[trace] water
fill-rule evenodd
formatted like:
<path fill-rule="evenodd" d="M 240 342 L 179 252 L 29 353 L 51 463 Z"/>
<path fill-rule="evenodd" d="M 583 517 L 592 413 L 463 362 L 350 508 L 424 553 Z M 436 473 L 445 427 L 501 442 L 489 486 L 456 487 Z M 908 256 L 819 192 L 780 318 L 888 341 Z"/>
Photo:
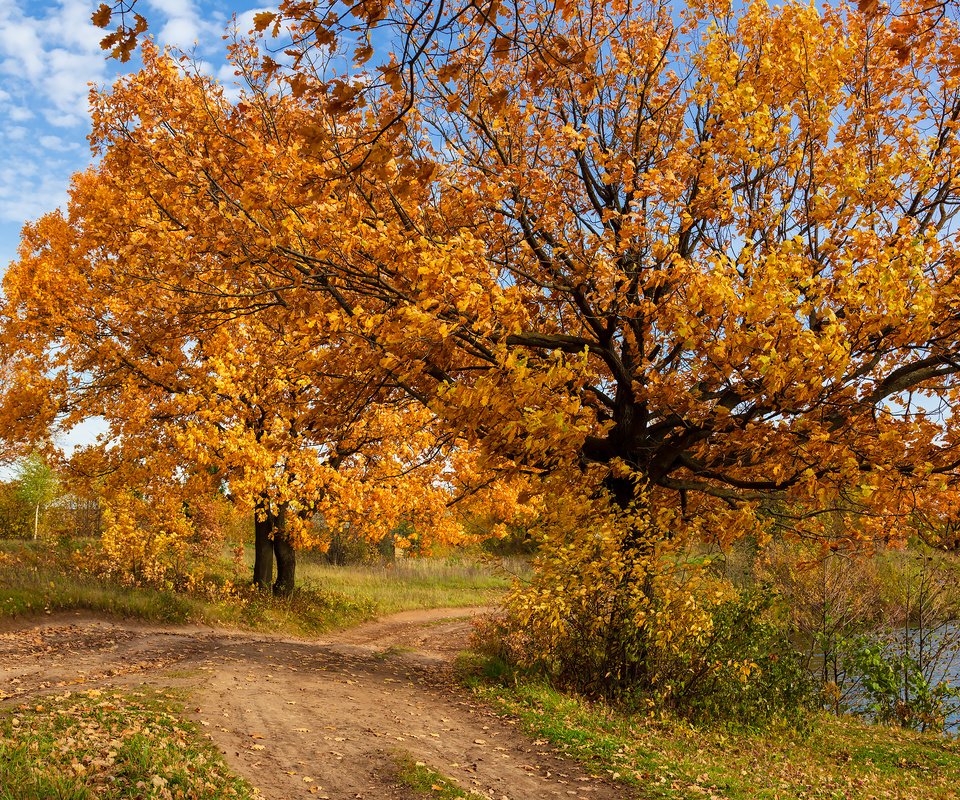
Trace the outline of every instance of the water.
<path fill-rule="evenodd" d="M 906 653 L 919 663 L 922 673 L 931 689 L 943 684 L 952 689 L 960 689 L 960 622 L 954 621 L 923 632 L 922 648 L 920 629 L 892 630 L 876 635 L 876 641 L 883 643 L 891 661 Z M 858 713 L 864 713 L 871 700 L 864 688 L 843 674 L 835 676 L 842 689 L 842 705 Z M 945 704 L 947 709 L 944 732 L 953 735 L 960 735 L 960 698 L 946 698 Z M 824 653 L 818 653 L 810 659 L 810 669 L 818 680 L 823 677 Z"/>

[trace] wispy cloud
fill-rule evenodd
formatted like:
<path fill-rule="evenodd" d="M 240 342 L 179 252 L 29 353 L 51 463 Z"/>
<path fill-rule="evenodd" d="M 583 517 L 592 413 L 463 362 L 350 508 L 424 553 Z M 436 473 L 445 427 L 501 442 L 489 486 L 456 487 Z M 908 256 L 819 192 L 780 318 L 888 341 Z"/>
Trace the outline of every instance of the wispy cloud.
<path fill-rule="evenodd" d="M 88 97 L 90 86 L 110 83 L 120 70 L 136 69 L 134 62 L 126 65 L 107 59 L 99 44 L 105 33 L 90 22 L 96 0 L 0 0 L 0 144 L 5 156 L 0 162 L 0 272 L 15 252 L 16 238 L 9 233 L 22 223 L 64 203 L 71 174 L 86 167 L 91 157 L 86 142 L 89 125 Z M 257 3 L 240 3 L 223 0 L 142 0 L 152 36 L 162 45 L 170 45 L 194 54 L 197 62 L 211 75 L 219 74 L 224 58 L 222 35 L 232 12 L 242 14 L 241 31 L 249 27 L 247 8 Z"/>
<path fill-rule="evenodd" d="M 197 7 L 192 0 L 147 0 L 148 8 L 159 13 L 166 20 L 157 28 L 159 41 L 189 51 L 196 45 L 202 45 L 213 34 L 220 34 L 218 28 L 208 21 L 202 19 Z"/>
<path fill-rule="evenodd" d="M 79 124 L 86 118 L 88 86 L 89 82 L 102 82 L 107 78 L 108 66 L 99 47 L 101 32 L 92 25 L 88 3 L 84 0 L 62 0 L 59 5 L 39 6 L 39 13 L 32 13 L 29 6 L 9 0 L 0 0 L 0 70 L 4 75 L 4 83 L 8 90 L 43 108 L 43 114 L 69 115 Z"/>

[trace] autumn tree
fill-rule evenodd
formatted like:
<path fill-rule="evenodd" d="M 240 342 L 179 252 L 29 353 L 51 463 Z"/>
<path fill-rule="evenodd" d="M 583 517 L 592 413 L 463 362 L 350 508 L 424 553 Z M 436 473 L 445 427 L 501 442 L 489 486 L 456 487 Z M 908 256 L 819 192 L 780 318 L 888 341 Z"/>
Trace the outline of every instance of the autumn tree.
<path fill-rule="evenodd" d="M 709 625 L 709 609 L 689 605 L 663 567 L 665 551 L 695 537 L 722 542 L 780 527 L 838 545 L 833 519 L 857 516 L 839 535 L 897 539 L 909 531 L 914 512 L 955 487 L 958 429 L 949 410 L 957 400 L 956 250 L 958 81 L 956 24 L 949 16 L 921 26 L 928 7 L 904 5 L 894 20 L 878 8 L 695 4 L 678 14 L 667 4 L 563 3 L 545 13 L 535 3 L 510 3 L 405 7 L 394 18 L 384 4 L 356 6 L 358 24 L 395 38 L 394 57 L 363 74 L 324 49 L 335 24 L 306 16 L 288 68 L 239 49 L 239 64 L 258 63 L 265 91 L 293 96 L 305 117 L 284 150 L 261 151 L 261 172 L 218 184 L 225 194 L 204 207 L 226 228 L 255 227 L 254 249 L 226 269 L 269 277 L 291 311 L 321 303 L 348 356 L 422 404 L 448 432 L 478 449 L 486 470 L 543 476 L 540 524 L 551 530 L 544 573 L 516 604 L 521 623 L 559 653 L 586 630 L 597 643 L 597 674 L 654 682 L 658 653 L 675 646 L 678 623 L 690 648 Z M 229 147 L 219 131 L 205 131 L 205 153 Z M 359 46 L 357 62 L 376 56 L 372 47 Z M 279 19 L 266 14 L 257 24 L 268 30 Z M 202 187 L 197 170 L 179 180 Z M 587 595 L 570 592 L 589 579 Z"/>
<path fill-rule="evenodd" d="M 48 409 L 46 419 L 35 415 L 35 403 L 18 405 L 14 421 L 32 418 L 36 436 L 90 416 L 102 417 L 111 427 L 101 442 L 81 449 L 71 460 L 74 475 L 96 485 L 108 497 L 109 541 L 108 553 L 137 563 L 140 575 L 162 575 L 142 567 L 163 540 L 172 555 L 177 542 L 193 535 L 188 522 L 201 498 L 225 490 L 236 505 L 254 512 L 256 541 L 255 584 L 268 589 L 277 562 L 276 594 L 289 594 L 294 588 L 295 548 L 318 544 L 312 524 L 318 514 L 330 529 L 349 523 L 362 534 L 375 535 L 406 514 L 440 536 L 444 505 L 423 468 L 413 478 L 409 454 L 423 455 L 422 446 L 439 447 L 423 422 L 423 410 L 396 403 L 369 419 L 368 405 L 380 389 L 336 374 L 333 360 L 321 357 L 321 348 L 286 339 L 267 314 L 234 318 L 231 310 L 215 323 L 187 326 L 197 306 L 176 305 L 155 285 L 146 296 L 129 268 L 98 270 L 98 254 L 111 251 L 100 233 L 121 228 L 100 228 L 101 210 L 88 192 L 96 188 L 102 201 L 106 185 L 89 176 L 79 179 L 73 193 L 73 225 L 55 213 L 25 232 L 23 256 L 6 277 L 8 319 L 3 332 L 17 343 L 7 348 Z M 439 502 L 433 524 L 426 509 Z M 150 528 L 164 528 L 166 537 L 158 539 Z M 399 441 L 406 452 L 398 453 L 392 442 Z M 376 490 L 365 486 L 380 478 Z M 83 241 L 73 234 L 83 228 Z M 309 380 L 301 371 L 309 364 Z"/>
<path fill-rule="evenodd" d="M 958 28 L 948 6 L 906 2 L 892 14 L 875 3 L 832 7 L 696 2 L 679 12 L 667 3 L 594 2 L 543 4 L 512 0 L 485 4 L 290 4 L 256 19 L 262 38 L 297 23 L 284 65 L 261 52 L 262 39 L 234 46 L 233 60 L 249 89 L 235 105 L 181 81 L 176 64 L 147 48 L 145 71 L 96 100 L 94 138 L 112 178 L 138 206 L 103 216 L 120 227 L 103 268 L 132 265 L 147 291 L 191 300 L 191 325 L 215 326 L 221 314 L 282 319 L 284 339 L 310 351 L 326 346 L 340 376 L 381 387 L 391 402 L 406 397 L 435 434 L 471 453 L 476 486 L 520 475 L 544 498 L 543 517 L 584 545 L 618 548 L 616 586 L 639 586 L 639 604 L 656 588 L 657 547 L 689 537 L 730 538 L 778 526 L 825 539 L 837 512 L 860 516 L 850 535 L 900 537 L 914 509 L 954 487 L 957 469 L 958 300 L 956 291 L 960 92 Z M 361 40 L 352 59 L 336 50 L 347 34 Z M 305 365 L 303 375 L 324 386 L 324 368 Z"/>
<path fill-rule="evenodd" d="M 251 299 L 250 276 L 266 280 L 294 318 L 312 319 L 319 305 L 356 363 L 373 367 L 502 467 L 533 471 L 579 470 L 625 509 L 648 484 L 664 529 L 743 530 L 760 506 L 784 525 L 818 533 L 817 515 L 826 507 L 863 512 L 868 531 L 892 533 L 908 505 L 949 486 L 955 469 L 955 424 L 946 410 L 954 399 L 956 321 L 953 292 L 957 93 L 955 22 L 938 11 L 937 26 L 920 26 L 933 6 L 903 4 L 895 20 L 880 9 L 692 5 L 679 14 L 660 4 L 563 3 L 544 15 L 533 3 L 479 5 L 354 7 L 354 23 L 397 36 L 395 57 L 363 76 L 323 50 L 339 20 L 309 4 L 298 11 L 302 24 L 291 68 L 236 50 L 238 70 L 257 74 L 261 92 L 286 96 L 300 115 L 288 138 L 268 149 L 215 126 L 178 140 L 168 191 L 190 187 L 199 213 L 219 219 L 221 238 L 250 243 L 229 265 L 231 291 Z M 143 241 L 172 226 L 190 230 L 190 244 L 211 253 L 217 243 L 198 226 L 158 217 Z M 161 123 L 147 116 L 130 135 L 148 150 Z M 257 155 L 260 172 L 240 168 L 231 136 Z M 119 137 L 102 114 L 98 141 L 109 151 Z M 362 45 L 358 62 L 375 55 Z M 267 14 L 258 28 L 280 21 Z"/>
<path fill-rule="evenodd" d="M 955 234 L 958 96 L 956 25 L 948 16 L 917 33 L 927 6 L 904 5 L 892 22 L 880 9 L 693 5 L 678 14 L 662 4 L 563 3 L 545 14 L 534 4 L 515 2 L 480 6 L 425 4 L 390 17 L 387 4 L 356 6 L 361 24 L 398 32 L 396 57 L 357 80 L 355 67 L 317 59 L 316 17 L 304 24 L 301 56 L 287 73 L 271 61 L 273 80 L 286 83 L 307 113 L 296 148 L 311 194 L 265 206 L 245 199 L 255 192 L 249 183 L 226 195 L 231 215 L 241 210 L 261 227 L 260 252 L 276 257 L 282 280 L 335 306 L 354 350 L 376 353 L 387 377 L 502 464 L 539 472 L 571 468 L 603 486 L 618 507 L 629 508 L 640 485 L 649 486 L 664 529 L 744 530 L 760 506 L 784 525 L 821 533 L 816 516 L 826 507 L 863 512 L 868 532 L 892 534 L 909 505 L 950 486 L 956 467 L 956 424 L 947 412 L 956 394 Z M 290 177 L 273 155 L 264 161 L 262 187 Z M 898 49 L 896 37 L 909 35 L 911 47 Z"/>
<path fill-rule="evenodd" d="M 256 512 L 255 583 L 269 585 L 274 557 L 279 570 L 274 590 L 287 595 L 294 587 L 294 548 L 318 543 L 312 522 L 319 518 L 328 532 L 344 525 L 378 538 L 401 521 L 414 524 L 425 539 L 455 536 L 459 530 L 447 506 L 460 494 L 481 499 L 490 487 L 472 476 L 462 456 L 425 406 L 384 376 L 376 358 L 360 360 L 344 345 L 335 306 L 311 291 L 292 304 L 271 277 L 241 268 L 245 262 L 273 270 L 259 255 L 262 227 L 238 208 L 229 229 L 205 204 L 225 202 L 234 187 L 248 183 L 253 189 L 264 162 L 279 152 L 301 181 L 307 176 L 289 148 L 304 119 L 301 105 L 251 82 L 246 98 L 233 107 L 210 80 L 186 73 L 172 58 L 147 48 L 144 70 L 97 99 L 96 129 L 103 155 L 97 168 L 75 178 L 67 215 L 56 212 L 25 228 L 19 259 L 5 276 L 4 340 L 14 379 L 4 397 L 5 413 L 22 439 L 43 437 L 52 427 L 99 415 L 111 425 L 103 441 L 72 459 L 76 468 L 110 486 L 126 511 L 113 517 L 131 527 L 139 524 L 130 507 L 130 490 L 168 512 L 162 497 L 185 498 L 224 488 L 235 502 Z M 276 177 L 271 194 L 288 201 L 311 188 Z M 272 215 L 271 197 L 264 195 L 256 204 Z M 204 139 L 213 134 L 217 150 Z"/>

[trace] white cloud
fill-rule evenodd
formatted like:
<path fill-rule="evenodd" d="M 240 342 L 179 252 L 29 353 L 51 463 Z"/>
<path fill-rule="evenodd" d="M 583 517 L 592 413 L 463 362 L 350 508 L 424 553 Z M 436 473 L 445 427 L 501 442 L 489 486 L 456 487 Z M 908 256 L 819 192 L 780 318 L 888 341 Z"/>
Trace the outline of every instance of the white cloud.
<path fill-rule="evenodd" d="M 192 51 L 196 45 L 202 50 L 214 44 L 218 44 L 223 31 L 223 26 L 217 15 L 201 14 L 193 0 L 147 0 L 148 9 L 157 12 L 156 16 L 163 19 L 163 24 L 154 26 L 158 33 L 158 40 L 161 44 L 170 45 L 185 51 Z"/>
<path fill-rule="evenodd" d="M 17 231 L 24 220 L 35 218 L 64 203 L 71 174 L 88 166 L 91 157 L 85 138 L 89 131 L 88 85 L 107 85 L 119 72 L 136 69 L 136 55 L 129 65 L 106 58 L 99 43 L 106 32 L 93 26 L 90 17 L 99 0 L 0 0 L 0 142 L 4 155 L 0 162 L 0 275 L 16 247 Z M 245 12 L 246 2 L 221 0 L 141 0 L 141 11 L 148 19 L 151 33 L 161 45 L 172 45 L 192 53 L 201 70 L 222 80 L 230 97 L 234 96 L 232 69 L 222 67 L 225 55 L 221 37 L 232 12 L 239 12 L 241 33 L 250 28 L 254 11 Z"/>
<path fill-rule="evenodd" d="M 45 105 L 43 115 L 51 125 L 83 125 L 88 114 L 89 84 L 103 84 L 119 65 L 107 59 L 99 43 L 105 32 L 92 24 L 90 18 L 94 4 L 89 0 L 61 0 L 57 3 L 31 5 L 7 0 L 0 0 L 0 70 L 6 92 L 12 86 L 15 93 L 30 93 L 34 105 Z M 160 44 L 191 50 L 198 44 L 201 50 L 220 44 L 222 24 L 202 15 L 192 0 L 147 0 L 147 12 Z"/>
<path fill-rule="evenodd" d="M 24 122 L 34 118 L 34 114 L 31 110 L 23 106 L 11 106 L 7 111 L 7 115 L 12 122 Z"/>
<path fill-rule="evenodd" d="M 38 141 L 43 148 L 63 153 L 68 152 L 73 152 L 81 148 L 77 142 L 66 140 L 60 136 L 52 135 L 47 134 L 40 137 Z"/>
<path fill-rule="evenodd" d="M 197 20 L 186 17 L 178 17 L 171 20 L 164 25 L 160 31 L 160 40 L 165 43 L 173 45 L 187 51 L 200 42 L 201 30 Z"/>
<path fill-rule="evenodd" d="M 0 9 L 0 51 L 6 56 L 3 69 L 13 76 L 33 81 L 44 73 L 43 47 L 36 20 L 16 18 L 16 9 Z"/>
<path fill-rule="evenodd" d="M 0 221 L 21 224 L 25 221 L 35 219 L 65 203 L 67 198 L 67 187 L 59 176 L 47 175 L 28 175 L 30 192 L 10 192 L 8 187 L 0 187 Z"/>
<path fill-rule="evenodd" d="M 94 53 L 71 51 L 59 48 L 49 52 L 47 58 L 50 70 L 44 82 L 45 93 L 54 107 L 60 111 L 82 115 L 87 114 L 90 84 L 102 82 L 104 77 L 103 68 L 104 57 L 102 52 L 98 50 Z"/>
<path fill-rule="evenodd" d="M 153 8 L 163 12 L 168 18 L 187 17 L 195 17 L 197 13 L 192 0 L 148 0 L 148 5 Z"/>
<path fill-rule="evenodd" d="M 92 10 L 96 4 L 85 0 L 61 0 L 58 18 L 60 30 L 60 42 L 65 45 L 71 45 L 86 52 L 101 52 L 99 43 L 105 32 L 92 24 L 91 20 Z"/>
<path fill-rule="evenodd" d="M 52 126 L 62 129 L 75 129 L 79 126 L 87 122 L 86 114 L 68 113 L 59 112 L 53 109 L 48 109 L 43 112 L 43 116 L 46 123 Z"/>
<path fill-rule="evenodd" d="M 214 74 L 214 76 L 220 83 L 232 83 L 237 81 L 237 68 L 232 64 L 224 64 L 219 67 Z"/>
<path fill-rule="evenodd" d="M 239 101 L 241 96 L 241 90 L 240 79 L 236 74 L 236 68 L 230 64 L 224 64 L 212 75 L 222 86 L 225 98 L 231 103 L 235 103 Z"/>
<path fill-rule="evenodd" d="M 49 0 L 43 3 L 26 0 L 0 0 L 0 82 L 3 88 L 0 109 L 0 141 L 6 154 L 0 165 L 0 253 L 9 254 L 16 248 L 13 233 L 24 220 L 38 217 L 65 202 L 71 173 L 84 168 L 90 159 L 84 139 L 89 128 L 88 92 L 90 83 L 104 84 L 119 67 L 106 59 L 98 43 L 104 34 L 90 21 L 93 5 L 87 0 Z"/>
<path fill-rule="evenodd" d="M 103 82 L 107 73 L 107 65 L 98 44 L 101 33 L 90 23 L 88 6 L 84 0 L 61 0 L 60 5 L 44 7 L 44 13 L 34 16 L 25 15 L 22 5 L 4 2 L 0 7 L 0 70 L 6 74 L 5 82 L 15 93 L 29 97 L 33 103 L 45 105 L 62 115 L 66 114 L 76 118 L 79 123 L 86 114 L 88 82 Z"/>

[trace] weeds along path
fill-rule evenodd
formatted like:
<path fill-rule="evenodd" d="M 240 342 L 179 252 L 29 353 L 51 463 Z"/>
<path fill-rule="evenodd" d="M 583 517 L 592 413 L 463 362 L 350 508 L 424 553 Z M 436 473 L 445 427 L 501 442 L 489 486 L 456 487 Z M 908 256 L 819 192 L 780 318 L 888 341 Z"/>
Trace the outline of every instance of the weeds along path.
<path fill-rule="evenodd" d="M 313 642 L 192 627 L 163 628 L 78 614 L 56 615 L 43 621 L 0 630 L 0 696 L 7 705 L 50 692 L 143 684 L 189 688 L 191 715 L 211 737 L 233 769 L 254 784 L 268 800 L 317 797 L 335 800 L 407 800 L 415 796 L 395 780 L 398 761 L 420 761 L 491 800 L 538 800 L 545 798 L 616 800 L 630 796 L 626 789 L 595 778 L 539 741 L 531 739 L 475 701 L 451 680 L 450 659 L 464 646 L 472 617 L 483 609 L 444 609 L 402 613 Z"/>

